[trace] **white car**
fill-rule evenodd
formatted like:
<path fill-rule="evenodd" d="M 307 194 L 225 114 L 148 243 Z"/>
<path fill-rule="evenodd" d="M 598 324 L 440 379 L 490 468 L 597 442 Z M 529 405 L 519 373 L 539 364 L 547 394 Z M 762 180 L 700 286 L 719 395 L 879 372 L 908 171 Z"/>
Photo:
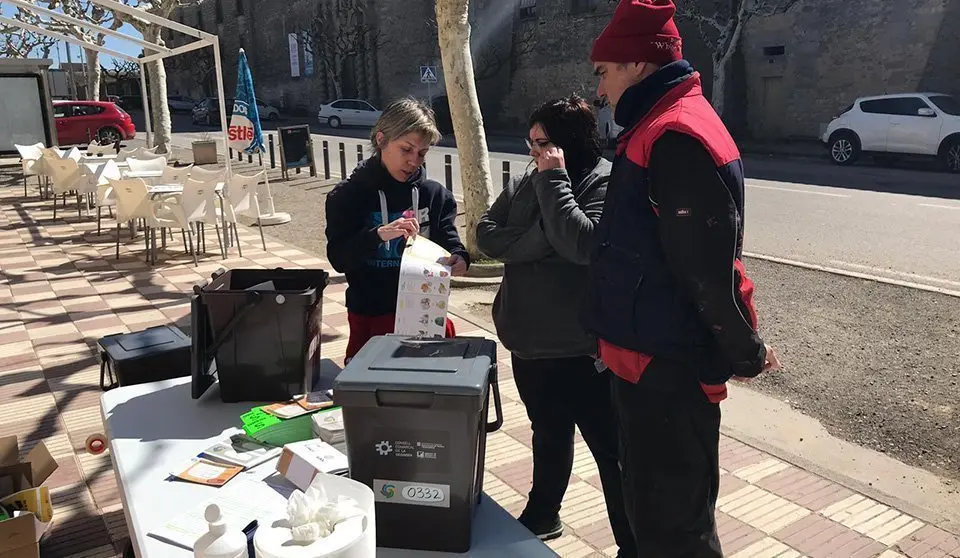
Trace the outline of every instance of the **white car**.
<path fill-rule="evenodd" d="M 168 96 L 168 106 L 170 111 L 183 112 L 191 111 L 198 101 L 182 96 Z"/>
<path fill-rule="evenodd" d="M 261 120 L 276 121 L 280 119 L 279 111 L 276 107 L 262 103 L 258 99 L 257 103 L 259 116 Z"/>
<path fill-rule="evenodd" d="M 382 114 L 382 112 L 366 101 L 357 99 L 340 99 L 331 103 L 321 106 L 318 115 L 318 119 L 321 124 L 326 124 L 333 128 L 338 128 L 345 125 L 356 126 L 373 126 Z"/>
<path fill-rule="evenodd" d="M 863 153 L 936 157 L 948 172 L 960 173 L 960 102 L 952 96 L 935 93 L 915 93 L 860 98 L 829 123 L 821 137 L 821 141 L 829 147 L 831 159 L 837 165 L 852 165 Z"/>

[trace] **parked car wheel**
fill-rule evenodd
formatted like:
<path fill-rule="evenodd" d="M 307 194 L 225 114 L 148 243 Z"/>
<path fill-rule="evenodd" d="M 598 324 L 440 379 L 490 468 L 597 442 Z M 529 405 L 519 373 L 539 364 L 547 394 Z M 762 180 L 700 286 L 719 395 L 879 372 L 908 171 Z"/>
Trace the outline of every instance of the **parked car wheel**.
<path fill-rule="evenodd" d="M 830 152 L 831 160 L 836 164 L 844 166 L 851 165 L 859 158 L 861 149 L 859 140 L 856 135 L 850 132 L 838 132 L 831 138 L 830 145 Z"/>
<path fill-rule="evenodd" d="M 946 141 L 940 151 L 940 159 L 945 170 L 952 173 L 960 173 L 960 138 L 954 138 Z"/>
<path fill-rule="evenodd" d="M 341 126 L 341 120 L 337 117 L 330 117 L 328 121 L 328 125 L 332 128 L 340 128 Z"/>
<path fill-rule="evenodd" d="M 101 145 L 105 145 L 114 144 L 122 139 L 121 133 L 116 129 L 112 127 L 104 127 L 99 130 L 97 137 Z"/>

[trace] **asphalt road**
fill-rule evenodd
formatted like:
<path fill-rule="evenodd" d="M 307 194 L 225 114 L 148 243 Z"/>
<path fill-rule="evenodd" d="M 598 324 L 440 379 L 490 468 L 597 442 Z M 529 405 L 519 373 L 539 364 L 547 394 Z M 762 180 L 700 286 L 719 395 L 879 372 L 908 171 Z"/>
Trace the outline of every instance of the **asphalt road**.
<path fill-rule="evenodd" d="M 749 252 L 937 287 L 960 292 L 960 177 L 943 173 L 864 166 L 842 168 L 814 161 L 755 159 L 747 158 L 746 163 L 748 178 L 745 249 Z"/>

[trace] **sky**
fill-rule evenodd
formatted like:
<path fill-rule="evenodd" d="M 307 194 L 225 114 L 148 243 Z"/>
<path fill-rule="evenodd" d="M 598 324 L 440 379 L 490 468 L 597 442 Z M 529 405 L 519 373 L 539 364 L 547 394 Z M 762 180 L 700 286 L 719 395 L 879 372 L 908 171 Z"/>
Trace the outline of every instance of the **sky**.
<path fill-rule="evenodd" d="M 66 46 L 70 46 L 73 63 L 81 61 L 80 47 L 62 42 L 57 42 L 56 49 L 51 51 L 50 57 L 55 62 L 53 67 L 57 67 L 59 61 L 66 62 L 67 58 Z M 141 52 L 142 47 L 124 40 L 111 37 L 107 37 L 105 47 L 126 54 L 136 56 Z M 7 4 L 0 4 L 0 12 L 5 17 L 13 18 L 17 10 L 14 6 Z M 139 38 L 143 37 L 130 24 L 125 24 L 118 30 L 122 33 Z M 112 57 L 101 53 L 101 66 L 112 67 Z"/>

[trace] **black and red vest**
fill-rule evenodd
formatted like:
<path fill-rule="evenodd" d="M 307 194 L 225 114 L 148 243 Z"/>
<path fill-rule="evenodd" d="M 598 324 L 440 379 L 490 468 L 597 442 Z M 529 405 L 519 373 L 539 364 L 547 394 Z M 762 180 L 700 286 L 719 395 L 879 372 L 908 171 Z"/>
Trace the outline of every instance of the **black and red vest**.
<path fill-rule="evenodd" d="M 616 110 L 618 123 L 627 127 L 618 139 L 617 153 L 606 195 L 603 213 L 596 230 L 590 280 L 582 318 L 584 327 L 604 343 L 651 357 L 660 357 L 686 363 L 696 370 L 702 384 L 722 384 L 733 375 L 721 356 L 711 333 L 698 315 L 697 307 L 668 267 L 661 244 L 656 203 L 651 197 L 648 165 L 654 142 L 667 131 L 681 132 L 699 140 L 714 159 L 718 173 L 733 196 L 742 217 L 744 194 L 743 169 L 738 149 L 725 126 L 702 93 L 699 76 L 684 60 L 663 68 L 626 92 Z M 756 328 L 756 316 L 752 309 L 752 287 L 739 262 L 742 245 L 742 223 L 731 273 L 739 275 L 738 288 L 750 311 L 750 318 Z M 623 114 L 634 116 L 622 123 Z"/>

